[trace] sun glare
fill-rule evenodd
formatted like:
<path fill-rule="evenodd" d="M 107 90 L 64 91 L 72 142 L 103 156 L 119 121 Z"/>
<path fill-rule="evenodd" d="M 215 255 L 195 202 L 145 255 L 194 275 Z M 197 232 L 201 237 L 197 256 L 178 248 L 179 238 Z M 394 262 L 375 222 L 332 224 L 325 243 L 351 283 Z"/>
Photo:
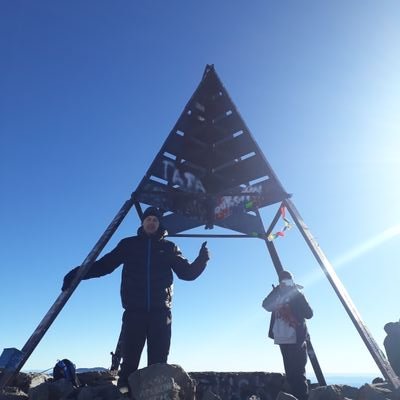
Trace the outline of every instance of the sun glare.
<path fill-rule="evenodd" d="M 400 224 L 391 227 L 376 235 L 359 245 L 351 249 L 347 252 L 335 259 L 332 263 L 333 268 L 336 271 L 352 261 L 356 259 L 378 247 L 384 243 L 400 235 Z M 307 286 L 314 284 L 318 281 L 323 278 L 323 274 L 316 272 L 314 272 L 303 278 L 303 283 Z"/>
<path fill-rule="evenodd" d="M 333 262 L 334 268 L 339 268 L 353 260 L 374 249 L 378 247 L 389 240 L 399 235 L 400 235 L 400 224 L 398 224 L 385 230 L 371 238 L 365 242 L 355 247 L 341 256 Z"/>

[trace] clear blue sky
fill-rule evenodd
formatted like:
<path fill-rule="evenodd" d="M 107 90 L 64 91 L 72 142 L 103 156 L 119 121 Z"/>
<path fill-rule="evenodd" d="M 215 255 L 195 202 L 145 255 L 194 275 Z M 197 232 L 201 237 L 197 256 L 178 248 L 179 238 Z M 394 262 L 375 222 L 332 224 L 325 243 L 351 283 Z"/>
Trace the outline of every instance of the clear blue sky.
<path fill-rule="evenodd" d="M 400 232 L 400 131 L 400 51 L 400 4 L 397 0 L 281 1 L 105 1 L 3 0 L 0 5 L 0 164 L 1 322 L 0 347 L 22 347 L 56 298 L 66 271 L 81 263 L 130 193 L 135 189 L 200 80 L 206 63 L 213 64 L 251 131 L 325 253 L 332 262 L 375 339 L 381 346 L 384 338 L 383 324 L 400 318 L 398 295 Z M 187 371 L 283 371 L 279 349 L 267 337 L 269 317 L 260 304 L 277 278 L 262 240 L 208 240 L 212 258 L 205 273 L 195 282 L 175 281 L 172 346 L 169 362 L 181 364 Z M 58 358 L 68 357 L 80 367 L 110 366 L 109 352 L 114 349 L 119 332 L 122 311 L 119 297 L 120 269 L 107 277 L 83 282 L 24 367 L 30 370 L 51 368 Z M 377 373 L 377 368 L 343 308 L 296 228 L 275 242 L 283 262 L 301 284 L 316 314 L 308 325 L 321 368 L 326 372 Z M 140 221 L 133 209 L 107 247 L 109 251 L 121 238 L 134 234 Z M 202 240 L 176 240 L 189 260 L 195 259 Z M 269 225 L 277 207 L 262 209 L 265 225 Z"/>

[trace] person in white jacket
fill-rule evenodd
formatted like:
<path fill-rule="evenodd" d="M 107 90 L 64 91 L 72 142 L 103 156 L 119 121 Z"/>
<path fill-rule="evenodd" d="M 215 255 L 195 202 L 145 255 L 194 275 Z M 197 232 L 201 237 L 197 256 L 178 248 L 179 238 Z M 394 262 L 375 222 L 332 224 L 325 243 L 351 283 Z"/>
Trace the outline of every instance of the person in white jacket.
<path fill-rule="evenodd" d="M 272 290 L 264 300 L 262 304 L 263 308 L 272 313 L 269 331 L 269 335 L 280 348 L 283 360 L 286 377 L 291 389 L 291 393 L 300 400 L 306 400 L 308 397 L 308 385 L 305 373 L 305 368 L 307 361 L 307 346 L 306 341 L 308 337 L 308 333 L 305 319 L 309 319 L 313 316 L 313 312 L 306 299 L 299 289 L 302 287 L 294 283 L 292 274 L 288 271 L 283 270 L 279 274 L 279 285 Z"/>

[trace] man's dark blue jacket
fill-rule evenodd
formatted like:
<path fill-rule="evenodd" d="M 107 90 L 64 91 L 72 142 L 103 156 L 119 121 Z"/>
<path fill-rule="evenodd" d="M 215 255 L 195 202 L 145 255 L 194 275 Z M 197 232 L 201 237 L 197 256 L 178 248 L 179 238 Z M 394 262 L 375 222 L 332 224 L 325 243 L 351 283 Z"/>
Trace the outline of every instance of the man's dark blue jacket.
<path fill-rule="evenodd" d="M 129 310 L 147 311 L 172 308 L 172 294 L 173 272 L 181 279 L 190 281 L 196 279 L 205 269 L 207 259 L 199 255 L 192 263 L 185 259 L 177 246 L 164 238 L 166 233 L 162 228 L 154 235 L 148 236 L 140 226 L 137 236 L 125 238 L 110 252 L 94 263 L 84 278 L 88 279 L 103 276 L 112 272 L 121 265 L 123 265 L 121 286 L 121 298 L 124 309 Z"/>

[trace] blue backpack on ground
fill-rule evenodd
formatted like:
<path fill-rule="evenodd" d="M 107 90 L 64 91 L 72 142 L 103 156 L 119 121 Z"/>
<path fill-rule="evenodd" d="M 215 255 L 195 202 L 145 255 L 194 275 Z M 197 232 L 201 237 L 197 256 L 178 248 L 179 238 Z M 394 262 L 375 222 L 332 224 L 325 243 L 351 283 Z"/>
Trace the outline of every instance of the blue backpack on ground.
<path fill-rule="evenodd" d="M 62 359 L 57 362 L 53 369 L 53 378 L 56 382 L 56 380 L 65 379 L 70 382 L 75 386 L 79 386 L 79 381 L 76 375 L 76 366 L 70 360 L 66 359 Z"/>

